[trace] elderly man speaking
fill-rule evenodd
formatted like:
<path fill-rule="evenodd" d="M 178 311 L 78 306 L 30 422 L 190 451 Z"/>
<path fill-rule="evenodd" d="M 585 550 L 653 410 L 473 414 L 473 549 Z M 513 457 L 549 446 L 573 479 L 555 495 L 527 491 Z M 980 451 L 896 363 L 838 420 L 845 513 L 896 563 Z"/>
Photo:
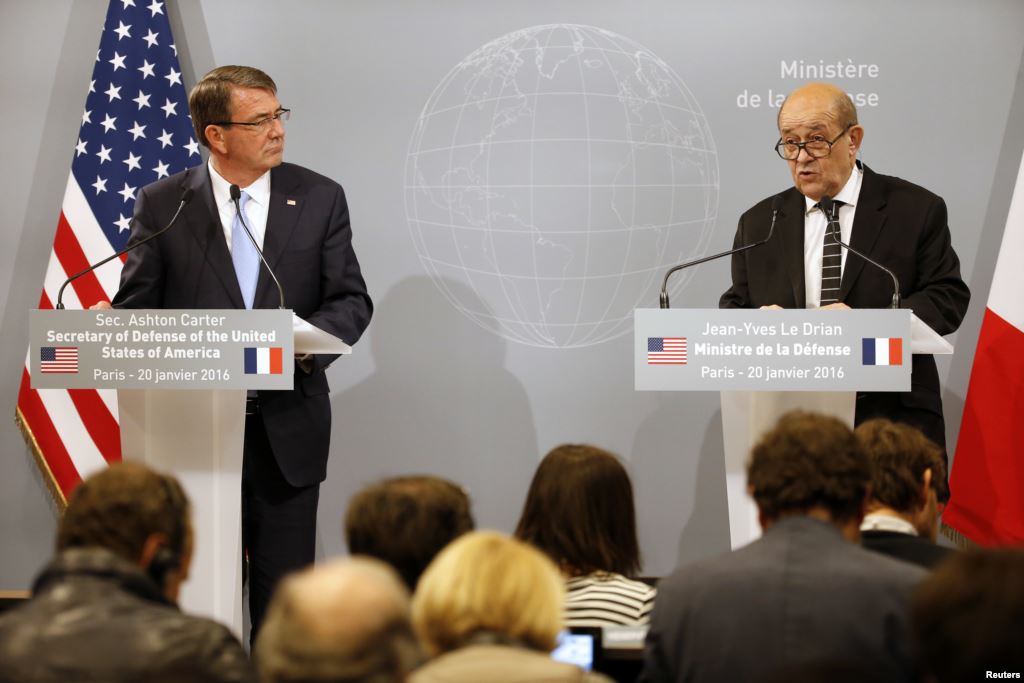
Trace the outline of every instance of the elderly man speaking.
<path fill-rule="evenodd" d="M 892 270 L 899 279 L 901 302 L 941 336 L 956 331 L 966 312 L 971 292 L 961 278 L 958 258 L 952 247 L 944 200 L 929 191 L 897 177 L 880 175 L 856 159 L 865 135 L 850 97 L 835 85 L 814 82 L 795 90 L 785 101 L 778 115 L 779 138 L 774 150 L 788 165 L 795 187 L 782 192 L 775 237 L 763 247 L 733 256 L 732 285 L 720 298 L 721 308 L 884 308 L 890 305 L 894 285 L 886 273 L 838 245 L 826 231 L 829 222 L 818 206 L 824 196 L 834 200 L 832 215 L 837 217 L 842 241 Z M 945 447 L 945 431 L 937 370 L 931 355 L 913 355 L 911 391 L 862 393 L 857 395 L 856 424 L 876 416 L 916 426 L 935 443 Z M 749 209 L 740 219 L 735 238 L 736 247 L 766 238 L 772 216 L 770 196 Z"/>

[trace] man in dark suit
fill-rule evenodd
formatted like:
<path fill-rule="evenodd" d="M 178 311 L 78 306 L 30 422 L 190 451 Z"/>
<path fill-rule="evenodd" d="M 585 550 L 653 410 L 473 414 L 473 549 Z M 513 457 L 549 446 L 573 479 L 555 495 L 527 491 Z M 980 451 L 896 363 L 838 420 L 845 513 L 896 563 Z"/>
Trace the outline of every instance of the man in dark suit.
<path fill-rule="evenodd" d="M 209 148 L 210 162 L 142 188 L 136 202 L 132 242 L 141 240 L 168 223 L 187 189 L 194 193 L 174 229 L 128 254 L 113 306 L 127 308 L 207 309 L 276 308 L 279 303 L 278 291 L 237 218 L 231 185 L 241 189 L 241 213 L 283 288 L 286 307 L 315 326 L 353 345 L 370 322 L 372 306 L 353 247 L 346 199 L 340 184 L 304 168 L 282 162 L 287 110 L 281 107 L 273 79 L 252 67 L 228 66 L 212 70 L 191 90 L 189 104 L 198 139 Z M 294 386 L 291 391 L 261 391 L 248 398 L 243 465 L 243 539 L 248 559 L 250 619 L 255 637 L 276 581 L 286 573 L 313 562 L 319 485 L 326 475 L 331 419 L 328 382 L 324 371 L 335 356 L 297 358 Z"/>
<path fill-rule="evenodd" d="M 795 186 L 781 194 L 782 202 L 773 239 L 762 247 L 732 257 L 732 286 L 720 297 L 721 308 L 885 308 L 892 304 L 893 283 L 887 274 L 846 250 L 825 244 L 826 219 L 815 205 L 826 195 L 843 203 L 837 211 L 843 241 L 894 271 L 900 282 L 901 307 L 911 309 L 922 321 L 942 336 L 956 331 L 965 315 L 971 293 L 960 275 L 958 256 L 952 248 L 945 204 L 939 196 L 901 179 L 880 175 L 855 160 L 864 136 L 853 102 L 841 89 L 817 82 L 798 89 L 787 98 L 778 116 L 780 139 L 775 150 L 787 161 Z M 878 392 L 857 394 L 856 424 L 876 416 L 912 424 L 944 449 L 945 433 L 937 368 L 931 355 L 913 355 L 911 392 Z M 734 241 L 736 246 L 749 244 L 768 236 L 772 198 L 767 198 L 742 215 Z"/>
<path fill-rule="evenodd" d="M 938 504 L 939 488 L 945 481 L 945 470 L 941 449 L 912 427 L 877 417 L 859 425 L 855 433 L 868 455 L 872 470 L 870 496 L 866 515 L 861 525 L 862 547 L 931 569 L 946 559 L 954 550 L 936 544 L 939 513 Z"/>
<path fill-rule="evenodd" d="M 780 672 L 823 667 L 865 669 L 863 680 L 914 681 L 906 611 L 912 590 L 926 575 L 923 569 L 860 548 L 857 542 L 870 475 L 868 459 L 852 431 L 836 418 L 792 411 L 755 445 L 748 468 L 748 481 L 765 535 L 731 553 L 682 567 L 660 582 L 645 647 L 642 681 L 648 683 L 776 680 Z"/>

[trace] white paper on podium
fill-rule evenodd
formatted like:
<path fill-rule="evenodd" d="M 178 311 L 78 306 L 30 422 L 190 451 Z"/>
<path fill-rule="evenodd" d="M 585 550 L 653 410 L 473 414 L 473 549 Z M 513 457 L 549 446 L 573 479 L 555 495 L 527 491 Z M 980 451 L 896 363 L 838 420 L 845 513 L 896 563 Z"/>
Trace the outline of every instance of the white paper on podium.
<path fill-rule="evenodd" d="M 916 315 L 912 314 L 911 321 L 911 350 L 913 354 L 949 355 L 953 353 L 953 346 L 939 335 L 926 324 L 919 319 Z"/>
<path fill-rule="evenodd" d="M 316 327 L 293 313 L 294 350 L 298 354 L 337 354 L 348 355 L 352 353 L 351 347 L 336 337 Z"/>

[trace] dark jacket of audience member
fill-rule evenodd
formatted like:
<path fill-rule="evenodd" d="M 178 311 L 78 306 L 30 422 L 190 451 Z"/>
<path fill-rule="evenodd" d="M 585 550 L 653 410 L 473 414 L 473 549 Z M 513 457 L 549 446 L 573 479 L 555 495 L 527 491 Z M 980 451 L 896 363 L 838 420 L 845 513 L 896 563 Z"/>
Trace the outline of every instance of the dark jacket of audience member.
<path fill-rule="evenodd" d="M 748 469 L 748 483 L 759 510 L 764 537 L 731 553 L 683 567 L 661 581 L 645 649 L 645 668 L 641 680 L 690 682 L 759 681 L 777 675 L 780 670 L 816 665 L 867 665 L 887 681 L 913 681 L 906 605 L 913 588 L 926 575 L 922 569 L 864 550 L 855 543 L 869 481 L 868 459 L 850 429 L 836 419 L 805 413 L 789 413 L 755 446 Z"/>
<path fill-rule="evenodd" d="M 57 555 L 34 582 L 32 599 L 0 618 L 0 683 L 100 682 L 227 683 L 251 681 L 255 678 L 242 646 L 227 628 L 210 620 L 181 613 L 175 603 L 179 585 L 188 574 L 192 544 L 188 501 L 177 480 L 135 463 L 117 464 L 88 478 L 76 488 L 58 528 Z"/>
<path fill-rule="evenodd" d="M 410 591 L 415 590 L 419 577 L 439 551 L 456 538 L 474 528 L 468 495 L 460 486 L 441 478 L 430 476 L 405 476 L 385 480 L 359 491 L 350 501 L 344 521 L 346 540 L 350 554 L 374 557 L 391 565 L 399 574 Z"/>
<path fill-rule="evenodd" d="M 992 550 L 973 550 L 955 554 L 940 566 L 916 591 L 912 602 L 911 617 L 918 660 L 926 681 L 945 683 L 971 682 L 1024 676 L 1024 548 Z"/>
<path fill-rule="evenodd" d="M 552 559 L 567 579 L 566 621 L 569 627 L 647 624 L 656 594 L 655 588 L 633 578 L 640 569 L 641 560 L 636 528 L 633 491 L 628 473 L 616 456 L 595 446 L 567 444 L 556 447 L 543 458 L 533 477 L 515 535 L 537 547 Z"/>
<path fill-rule="evenodd" d="M 73 548 L 59 554 L 34 582 L 32 600 L 0 619 L 0 680 L 5 683 L 159 681 L 167 683 L 249 681 L 253 679 L 248 660 L 239 643 L 227 629 L 213 621 L 184 614 L 164 596 L 154 581 L 135 565 L 102 548 Z"/>
<path fill-rule="evenodd" d="M 854 431 L 871 460 L 871 496 L 861 530 L 862 544 L 865 548 L 930 569 L 949 557 L 954 550 L 936 544 L 939 521 L 938 500 L 944 497 L 941 490 L 945 485 L 946 477 L 943 451 L 913 427 L 883 419 L 873 419 L 862 424 Z"/>

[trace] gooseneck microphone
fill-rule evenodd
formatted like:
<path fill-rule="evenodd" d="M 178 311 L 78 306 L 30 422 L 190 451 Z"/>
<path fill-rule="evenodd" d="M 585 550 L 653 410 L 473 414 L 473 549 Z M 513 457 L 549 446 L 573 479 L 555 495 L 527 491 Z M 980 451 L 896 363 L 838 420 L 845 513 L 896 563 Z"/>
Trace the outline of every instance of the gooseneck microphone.
<path fill-rule="evenodd" d="M 65 280 L 59 289 L 55 308 L 60 311 L 65 308 L 62 299 L 65 288 L 71 283 L 79 278 L 112 260 L 119 257 L 152 240 L 166 232 L 174 225 L 184 208 L 192 198 L 195 192 L 190 188 L 185 188 L 182 193 L 179 204 L 171 219 L 166 226 L 146 238 L 134 243 L 130 244 L 123 249 L 75 274 Z M 134 215 L 132 221 L 134 222 Z"/>
<path fill-rule="evenodd" d="M 285 309 L 285 301 L 282 287 L 278 279 L 266 259 L 262 250 L 254 238 L 245 221 L 241 211 L 239 202 L 241 195 L 241 191 L 238 185 L 232 184 L 229 189 L 231 199 L 235 206 L 237 215 L 242 226 L 245 232 L 274 282 L 278 290 L 279 296 L 279 309 Z"/>
<path fill-rule="evenodd" d="M 840 239 L 840 228 L 838 220 L 838 207 L 832 197 L 824 195 L 819 202 L 819 208 L 827 220 L 826 234 L 831 234 L 833 241 L 864 260 L 887 273 L 893 281 L 894 292 L 892 297 L 891 308 L 895 310 L 900 308 L 900 287 L 898 279 L 893 271 L 862 253 Z M 835 224 L 835 229 L 831 230 L 833 224 Z"/>
<path fill-rule="evenodd" d="M 766 237 L 760 241 L 716 254 L 674 266 L 666 272 L 660 293 L 660 309 L 670 309 L 669 299 L 667 288 L 670 276 L 678 271 L 713 260 L 745 251 L 767 243 L 772 237 L 777 217 L 782 205 L 782 199 L 780 195 L 775 195 L 772 199 L 771 208 L 772 214 L 770 228 Z"/>

